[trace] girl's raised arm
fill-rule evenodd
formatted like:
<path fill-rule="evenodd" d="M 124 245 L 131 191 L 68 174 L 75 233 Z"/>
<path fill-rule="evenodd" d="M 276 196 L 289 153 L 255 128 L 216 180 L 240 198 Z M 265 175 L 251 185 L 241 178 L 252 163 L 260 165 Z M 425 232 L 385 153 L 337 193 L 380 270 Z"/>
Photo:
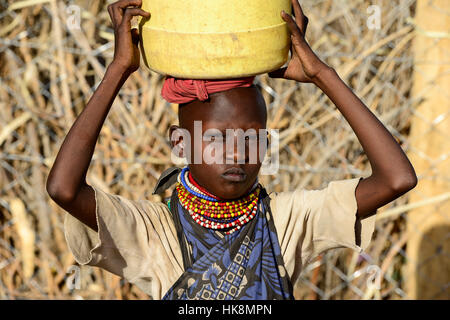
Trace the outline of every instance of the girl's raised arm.
<path fill-rule="evenodd" d="M 140 9 L 142 0 L 122 0 L 108 6 L 108 11 L 113 22 L 115 37 L 115 46 L 114 59 L 107 69 L 103 79 L 86 106 L 77 118 L 68 133 L 61 146 L 47 179 L 46 188 L 49 195 L 55 202 L 81 221 L 93 229 L 97 230 L 95 211 L 96 205 L 94 191 L 86 182 L 86 176 L 100 131 L 114 100 L 123 84 L 130 75 L 139 68 L 140 54 L 138 46 L 139 38 L 137 29 L 131 29 L 131 18 L 138 15 L 148 18 L 151 14 Z"/>
<path fill-rule="evenodd" d="M 417 183 L 415 171 L 407 157 L 398 143 L 377 117 L 363 103 L 341 79 L 334 69 L 328 66 L 318 58 L 305 40 L 305 36 L 308 20 L 304 14 L 298 0 L 291 0 L 295 14 L 295 18 L 284 12 L 280 14 L 287 24 L 291 33 L 292 45 L 292 57 L 287 66 L 268 74 L 273 78 L 282 78 L 315 84 L 327 95 L 346 119 L 356 135 L 364 150 L 371 165 L 372 173 L 370 177 L 361 180 L 356 189 L 356 197 L 358 209 L 357 215 L 361 218 L 372 215 L 380 207 L 394 200 L 403 194 L 414 188 Z"/>

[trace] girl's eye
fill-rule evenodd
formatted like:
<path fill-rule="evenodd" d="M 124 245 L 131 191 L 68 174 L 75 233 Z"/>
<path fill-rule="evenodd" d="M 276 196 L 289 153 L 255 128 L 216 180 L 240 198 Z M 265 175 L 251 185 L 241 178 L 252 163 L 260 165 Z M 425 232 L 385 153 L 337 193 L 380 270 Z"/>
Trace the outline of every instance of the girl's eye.
<path fill-rule="evenodd" d="M 210 141 L 213 142 L 218 142 L 223 141 L 223 137 L 219 136 L 210 136 Z"/>

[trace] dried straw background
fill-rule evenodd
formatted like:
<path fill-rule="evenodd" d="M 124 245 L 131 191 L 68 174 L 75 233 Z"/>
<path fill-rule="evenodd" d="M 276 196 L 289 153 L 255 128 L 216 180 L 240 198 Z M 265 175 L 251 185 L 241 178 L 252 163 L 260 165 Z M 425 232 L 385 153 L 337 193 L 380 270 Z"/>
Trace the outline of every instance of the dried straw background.
<path fill-rule="evenodd" d="M 46 178 L 64 137 L 92 94 L 113 57 L 114 38 L 106 7 L 111 1 L 56 1 L 48 0 L 10 1 L 0 0 L 0 149 L 0 299 L 144 299 L 149 298 L 136 287 L 103 270 L 89 267 L 81 267 L 81 289 L 71 290 L 66 284 L 69 269 L 75 262 L 65 243 L 63 228 L 64 211 L 49 198 L 45 190 Z M 369 30 L 366 24 L 368 2 L 360 0 L 322 1 L 306 0 L 301 2 L 310 20 L 308 35 L 309 42 L 322 58 L 332 65 L 399 141 L 405 151 L 409 149 L 408 138 L 414 101 L 410 96 L 412 73 L 411 41 L 414 37 L 413 21 L 415 4 L 413 0 L 380 0 L 376 2 L 382 9 L 381 30 Z M 296 187 L 323 188 L 329 181 L 370 175 L 370 166 L 354 133 L 332 103 L 315 86 L 271 79 L 264 75 L 257 78 L 265 97 L 270 114 L 269 127 L 280 129 L 280 170 L 276 176 L 264 176 L 260 179 L 269 190 L 291 190 Z M 176 108 L 166 103 L 160 96 L 162 77 L 149 71 L 143 66 L 123 86 L 103 127 L 88 174 L 88 182 L 108 192 L 135 199 L 160 200 L 150 193 L 159 173 L 171 165 L 167 131 L 169 125 L 176 122 Z M 365 269 L 369 264 L 367 260 L 350 250 L 344 249 L 324 254 L 305 271 L 296 290 L 297 298 L 317 299 L 372 298 L 374 294 L 366 284 L 369 274 L 355 271 Z M 385 299 L 405 299 L 402 278 L 404 240 L 405 218 L 400 208 L 409 200 L 405 196 L 381 209 L 381 213 L 391 210 L 392 217 L 379 220 L 373 241 L 367 253 L 382 269 L 383 279 L 377 297 Z M 70 13 L 66 9 L 70 3 L 81 7 L 81 30 L 67 28 L 66 23 Z"/>

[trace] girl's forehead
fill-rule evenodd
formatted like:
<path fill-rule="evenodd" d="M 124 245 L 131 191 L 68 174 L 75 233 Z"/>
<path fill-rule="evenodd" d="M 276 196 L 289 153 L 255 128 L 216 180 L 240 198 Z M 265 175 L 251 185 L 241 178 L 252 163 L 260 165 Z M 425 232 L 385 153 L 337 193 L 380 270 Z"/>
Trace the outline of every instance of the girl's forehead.
<path fill-rule="evenodd" d="M 265 127 L 267 116 L 266 106 L 264 100 L 257 89 L 241 88 L 217 94 L 216 94 L 207 102 L 203 102 L 197 101 L 179 108 L 180 123 L 187 127 L 193 125 L 194 121 L 202 121 L 205 127 L 209 128 L 214 127 L 220 129 L 224 129 L 228 128 L 232 129 L 241 128 L 243 129 L 252 127 L 257 128 Z"/>
<path fill-rule="evenodd" d="M 197 127 L 201 124 L 203 131 L 211 129 L 216 129 L 223 132 L 228 131 L 226 130 L 232 131 L 241 130 L 245 131 L 251 129 L 257 130 L 265 128 L 265 122 L 258 120 L 260 119 L 255 118 L 250 121 L 246 121 L 246 119 L 241 118 L 237 117 L 239 118 L 234 118 L 230 120 L 225 119 L 217 120 L 197 121 L 193 124 L 197 126 Z"/>

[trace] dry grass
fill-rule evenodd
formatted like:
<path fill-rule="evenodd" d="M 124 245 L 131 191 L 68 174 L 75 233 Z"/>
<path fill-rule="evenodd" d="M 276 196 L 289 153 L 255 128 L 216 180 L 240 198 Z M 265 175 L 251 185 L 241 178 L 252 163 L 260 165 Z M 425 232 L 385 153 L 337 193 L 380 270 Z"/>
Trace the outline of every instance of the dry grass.
<path fill-rule="evenodd" d="M 75 263 L 65 243 L 62 224 L 64 213 L 47 195 L 45 189 L 46 178 L 64 137 L 99 83 L 113 55 L 113 35 L 105 1 L 72 1 L 82 8 L 81 30 L 68 30 L 65 24 L 67 20 L 66 1 L 0 1 L 0 108 L 1 112 L 0 123 L 0 299 L 140 299 L 148 297 L 137 288 L 100 269 L 83 266 L 81 290 L 70 290 L 65 284 L 68 268 Z M 310 20 L 308 39 L 319 55 L 332 65 L 407 150 L 410 121 L 415 102 L 410 96 L 413 66 L 410 49 L 414 34 L 412 20 L 415 2 L 411 0 L 377 1 L 383 10 L 381 30 L 369 30 L 366 25 L 368 2 L 359 0 L 337 1 L 316 1 L 310 0 L 301 2 Z M 271 79 L 264 75 L 258 78 L 269 109 L 269 127 L 281 130 L 280 174 L 260 178 L 268 190 L 291 190 L 295 187 L 322 188 L 330 181 L 370 175 L 370 166 L 355 135 L 346 121 L 324 95 L 313 86 Z M 176 108 L 166 103 L 160 96 L 162 77 L 141 67 L 125 84 L 115 102 L 102 130 L 88 174 L 88 182 L 110 192 L 134 199 L 145 198 L 158 201 L 150 192 L 160 173 L 171 164 L 167 132 L 169 125 L 176 122 Z M 402 298 L 402 269 L 404 259 L 400 252 L 407 242 L 404 236 L 405 218 L 396 214 L 379 222 L 373 242 L 367 252 L 371 259 L 370 263 L 349 250 L 325 254 L 305 272 L 296 292 L 298 298 L 371 298 L 373 294 L 389 299 Z M 365 286 L 369 274 L 362 272 L 357 277 L 355 271 L 364 269 L 371 264 L 379 264 L 384 274 L 381 290 L 375 293 Z M 398 207 L 407 203 L 405 196 L 383 209 Z M 345 282 L 336 270 L 349 277 Z"/>

